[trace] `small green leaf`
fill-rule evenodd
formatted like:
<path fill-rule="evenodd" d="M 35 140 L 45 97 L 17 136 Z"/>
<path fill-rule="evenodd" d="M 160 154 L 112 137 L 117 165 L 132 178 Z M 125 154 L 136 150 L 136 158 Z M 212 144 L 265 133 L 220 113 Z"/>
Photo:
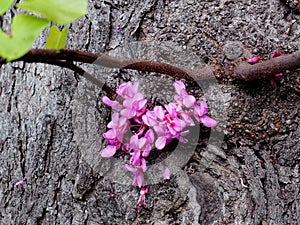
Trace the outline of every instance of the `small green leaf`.
<path fill-rule="evenodd" d="M 64 28 L 61 32 L 57 26 L 52 26 L 50 29 L 48 37 L 46 44 L 46 48 L 49 49 L 55 49 L 59 51 L 60 49 L 65 48 L 66 44 L 68 31 L 68 27 Z"/>
<path fill-rule="evenodd" d="M 24 10 L 28 10 L 39 14 L 58 24 L 68 24 L 83 16 L 87 13 L 87 0 L 27 0 L 23 2 L 16 5 Z"/>
<path fill-rule="evenodd" d="M 1 15 L 7 11 L 14 0 L 1 0 L 0 3 L 0 15 Z"/>
<path fill-rule="evenodd" d="M 38 36 L 40 32 L 48 26 L 50 22 L 48 20 L 39 18 L 31 15 L 20 14 L 14 17 L 12 21 L 11 32 L 12 30 L 12 36 L 6 35 L 0 28 L 0 56 L 7 59 L 7 61 L 11 61 L 15 59 L 19 58 L 26 54 L 31 48 L 33 43 Z"/>

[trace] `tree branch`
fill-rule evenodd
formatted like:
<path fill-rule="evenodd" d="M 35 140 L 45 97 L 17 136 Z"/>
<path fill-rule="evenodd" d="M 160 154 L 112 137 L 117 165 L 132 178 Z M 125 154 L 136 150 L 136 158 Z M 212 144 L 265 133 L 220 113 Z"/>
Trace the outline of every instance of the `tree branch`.
<path fill-rule="evenodd" d="M 246 63 L 242 63 L 236 66 L 233 76 L 235 79 L 249 81 L 253 80 L 268 79 L 274 78 L 274 75 L 280 73 L 293 70 L 300 68 L 300 51 L 298 51 L 292 54 L 286 55 L 285 55 L 273 58 L 269 60 L 263 61 L 259 63 L 253 65 Z"/>
<path fill-rule="evenodd" d="M 42 63 L 46 63 L 50 60 L 56 61 L 60 60 L 78 62 L 86 63 L 91 64 L 95 64 L 106 67 L 113 68 L 131 69 L 146 72 L 154 72 L 169 75 L 175 78 L 182 78 L 190 81 L 200 79 L 208 79 L 213 77 L 212 74 L 203 69 L 203 70 L 194 71 L 181 68 L 165 63 L 152 61 L 142 60 L 126 58 L 114 57 L 103 54 L 97 54 L 89 52 L 74 50 L 67 49 L 63 49 L 58 52 L 56 50 L 40 49 L 32 49 L 26 54 L 22 57 L 13 61 L 21 61 L 30 63 L 37 62 Z M 6 59 L 0 59 L 0 64 L 6 63 Z"/>
<path fill-rule="evenodd" d="M 175 78 L 182 78 L 190 81 L 204 79 L 214 78 L 214 75 L 208 69 L 190 70 L 174 66 L 166 63 L 126 58 L 114 57 L 103 54 L 97 54 L 89 52 L 67 49 L 63 49 L 58 52 L 56 50 L 40 49 L 32 49 L 22 57 L 13 61 L 21 61 L 30 63 L 37 62 L 63 66 L 63 67 L 71 69 L 81 75 L 79 69 L 73 64 L 68 64 L 71 62 L 79 62 L 98 65 L 111 68 L 118 68 L 129 69 L 147 72 L 154 72 L 169 75 Z M 246 63 L 242 63 L 234 66 L 232 74 L 233 78 L 246 81 L 264 79 L 272 79 L 275 74 L 285 72 L 289 70 L 294 70 L 300 67 L 300 51 L 291 54 L 278 57 L 252 65 Z M 7 63 L 5 59 L 0 58 L 0 65 Z M 97 79 L 91 77 L 86 75 L 86 78 L 91 79 Z M 106 91 L 111 92 L 111 89 Z"/>

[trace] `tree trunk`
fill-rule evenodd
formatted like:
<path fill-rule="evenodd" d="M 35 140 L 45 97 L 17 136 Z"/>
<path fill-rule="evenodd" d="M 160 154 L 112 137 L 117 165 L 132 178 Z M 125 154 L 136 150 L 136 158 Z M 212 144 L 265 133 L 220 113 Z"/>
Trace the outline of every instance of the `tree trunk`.
<path fill-rule="evenodd" d="M 100 1 L 89 1 L 89 14 L 70 26 L 68 48 L 107 53 L 120 56 L 150 58 L 168 57 L 175 64 L 190 66 L 196 62 L 202 67 L 206 62 L 218 78 L 218 82 L 187 83 L 191 92 L 200 98 L 202 94 L 208 101 L 212 114 L 219 122 L 219 126 L 210 132 L 202 127 L 196 133 L 202 135 L 197 146 L 198 135 L 186 145 L 178 145 L 176 149 L 160 156 L 149 168 L 146 180 L 150 189 L 146 197 L 146 204 L 138 210 L 136 205 L 139 197 L 139 190 L 131 185 L 131 175 L 124 171 L 122 156 L 111 159 L 102 159 L 98 152 L 106 146 L 102 136 L 112 113 L 99 101 L 104 94 L 99 86 L 83 78 L 77 81 L 73 73 L 59 67 L 41 64 L 12 63 L 2 66 L 0 76 L 0 119 L 1 123 L 0 142 L 0 224 L 185 224 L 260 224 L 271 225 L 300 224 L 300 197 L 299 188 L 300 160 L 299 73 L 287 72 L 283 78 L 273 84 L 269 81 L 245 84 L 231 82 L 224 72 L 228 63 L 255 55 L 267 58 L 272 51 L 279 50 L 285 53 L 296 51 L 298 45 L 300 14 L 290 14 L 290 9 L 279 0 L 265 1 L 198 1 L 190 0 L 182 1 L 158 0 Z M 113 69 L 109 70 L 93 65 L 84 65 L 85 69 L 115 89 L 120 83 L 130 80 L 140 80 L 143 91 L 163 102 L 168 100 L 167 87 L 157 87 L 164 81 L 171 81 L 164 76 Z M 159 180 L 161 170 L 165 165 L 169 166 L 173 173 L 169 181 Z M 8 29 L 12 11 L 2 17 L 1 23 L 3 28 Z M 297 19 L 289 35 L 283 34 L 293 19 Z M 44 47 L 46 33 L 35 44 L 39 47 Z M 28 178 L 25 184 L 16 188 L 15 184 L 24 177 Z M 199 58 L 198 62 L 191 58 L 193 53 Z"/>

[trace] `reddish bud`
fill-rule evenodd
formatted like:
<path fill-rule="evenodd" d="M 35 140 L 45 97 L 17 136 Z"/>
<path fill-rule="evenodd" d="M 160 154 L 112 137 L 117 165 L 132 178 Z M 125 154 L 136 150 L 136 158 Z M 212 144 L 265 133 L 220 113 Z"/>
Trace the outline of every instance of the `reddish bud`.
<path fill-rule="evenodd" d="M 249 65 L 250 64 L 254 64 L 260 61 L 262 59 L 258 57 L 254 57 L 249 59 L 248 60 Z"/>

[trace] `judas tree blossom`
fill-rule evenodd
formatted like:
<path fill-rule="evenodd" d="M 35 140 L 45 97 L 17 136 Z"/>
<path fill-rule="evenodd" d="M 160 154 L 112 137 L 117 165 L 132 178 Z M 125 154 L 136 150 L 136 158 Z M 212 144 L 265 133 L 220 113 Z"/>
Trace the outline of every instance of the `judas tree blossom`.
<path fill-rule="evenodd" d="M 138 93 L 138 87 L 139 83 L 137 82 L 136 82 L 132 84 L 131 82 L 126 82 L 122 84 L 117 88 L 116 93 L 120 96 L 125 99 L 132 98 Z"/>
<path fill-rule="evenodd" d="M 119 102 L 111 100 L 106 96 L 105 95 L 102 99 L 103 103 L 108 106 L 109 106 L 113 109 L 122 109 L 122 106 Z"/>
<path fill-rule="evenodd" d="M 270 57 L 271 58 L 280 57 L 278 56 L 282 56 L 285 55 L 279 52 L 273 52 Z"/>
<path fill-rule="evenodd" d="M 217 124 L 217 122 L 213 119 L 206 115 L 208 112 L 208 107 L 206 102 L 201 100 L 200 105 L 195 104 L 197 105 L 194 106 L 194 115 L 196 119 L 199 123 L 203 123 L 206 127 L 212 128 L 216 126 Z"/>
<path fill-rule="evenodd" d="M 149 192 L 149 188 L 147 187 L 142 187 L 140 191 L 140 196 L 138 202 L 138 208 L 142 205 L 146 204 L 145 203 L 145 199 L 146 201 L 145 195 Z"/>
<path fill-rule="evenodd" d="M 138 166 L 132 167 L 134 166 L 125 165 L 125 167 L 128 171 L 132 172 L 134 176 L 132 185 L 134 186 L 138 186 L 140 189 L 144 184 L 144 172 L 146 171 L 146 167 L 145 160 L 142 160 L 143 164 L 142 166 Z"/>
<path fill-rule="evenodd" d="M 149 156 L 151 149 L 153 145 L 154 138 L 150 137 L 149 133 L 151 133 L 153 137 L 154 136 L 153 132 L 150 131 L 152 130 L 149 130 L 147 135 L 147 139 L 146 137 L 138 138 L 138 135 L 133 135 L 130 140 L 130 144 L 129 146 L 132 151 L 130 153 L 132 156 L 130 160 L 130 164 L 136 166 L 141 166 L 143 165 L 142 161 L 143 159 Z"/>
<path fill-rule="evenodd" d="M 188 127 L 195 126 L 195 120 L 211 128 L 216 126 L 217 122 L 208 116 L 208 107 L 205 101 L 201 101 L 198 106 L 196 98 L 188 93 L 182 81 L 175 81 L 174 86 L 175 90 L 174 101 L 164 105 L 155 106 L 151 109 L 147 108 L 147 102 L 142 93 L 138 92 L 138 82 L 128 82 L 121 84 L 116 91 L 119 97 L 115 100 L 111 100 L 106 96 L 103 97 L 103 103 L 112 108 L 114 112 L 112 115 L 112 119 L 107 126 L 109 129 L 103 135 L 108 144 L 100 153 L 101 157 L 108 158 L 114 156 L 119 149 L 130 156 L 129 164 L 125 166 L 125 169 L 133 174 L 133 180 L 132 184 L 140 188 L 140 197 L 138 203 L 139 208 L 145 201 L 145 194 L 149 191 L 145 184 L 144 174 L 147 169 L 147 159 L 153 149 L 163 150 L 167 144 L 171 142 L 173 139 L 177 139 L 181 142 L 185 143 L 189 140 L 183 137 L 189 133 Z M 164 179 L 170 179 L 171 172 L 167 167 L 163 172 Z"/>
<path fill-rule="evenodd" d="M 254 64 L 260 61 L 262 59 L 258 57 L 254 57 L 249 59 L 248 58 L 248 63 L 253 64 Z"/>
<path fill-rule="evenodd" d="M 25 183 L 27 179 L 25 176 L 22 180 L 18 181 L 15 185 L 15 186 L 18 190 L 19 186 L 25 185 L 23 184 Z"/>
<path fill-rule="evenodd" d="M 148 113 L 147 112 L 145 116 L 143 116 L 143 120 L 148 126 L 153 127 L 153 128 L 157 135 L 157 139 L 155 143 L 155 147 L 160 150 L 164 148 L 166 144 L 167 144 L 174 138 L 178 137 L 182 131 L 186 126 L 186 123 L 180 118 L 178 113 L 176 109 L 177 107 L 175 103 L 170 103 L 165 105 L 165 109 L 162 108 L 162 106 L 155 106 L 152 113 Z M 147 117 L 150 116 L 150 118 Z M 151 121 L 151 123 L 148 122 Z"/>
<path fill-rule="evenodd" d="M 110 144 L 105 148 L 100 152 L 100 153 L 102 157 L 107 158 L 111 157 L 115 154 L 117 150 L 121 148 L 122 144 L 123 137 L 125 133 L 127 130 L 129 122 L 124 117 L 120 116 L 120 114 L 116 112 L 112 114 L 112 119 L 106 127 L 110 128 L 107 132 L 103 134 L 103 136 L 107 141 Z"/>
<path fill-rule="evenodd" d="M 167 167 L 165 167 L 163 171 L 163 176 L 164 180 L 169 180 L 171 175 L 171 172 L 169 168 Z"/>
<path fill-rule="evenodd" d="M 283 76 L 283 73 L 280 73 L 273 75 L 277 78 L 279 78 Z"/>
<path fill-rule="evenodd" d="M 126 99 L 123 102 L 123 107 L 124 107 L 121 111 L 121 115 L 128 119 L 129 119 L 143 115 L 146 109 L 146 105 L 147 101 L 143 96 L 141 93 L 136 93 L 133 97 Z"/>
<path fill-rule="evenodd" d="M 188 94 L 185 88 L 185 86 L 182 81 L 175 81 L 174 84 L 175 90 L 177 94 L 177 95 L 174 96 L 174 100 L 178 103 L 180 107 L 184 106 L 188 108 L 189 108 L 193 107 L 196 102 L 196 100 L 194 96 Z"/>

